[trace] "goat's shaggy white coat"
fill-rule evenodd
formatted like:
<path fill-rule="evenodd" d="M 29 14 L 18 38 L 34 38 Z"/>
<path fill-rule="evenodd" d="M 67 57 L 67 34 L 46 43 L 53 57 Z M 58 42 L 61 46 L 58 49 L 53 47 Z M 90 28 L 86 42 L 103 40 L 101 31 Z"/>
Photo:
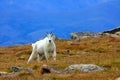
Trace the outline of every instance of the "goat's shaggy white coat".
<path fill-rule="evenodd" d="M 38 61 L 41 61 L 43 57 L 44 54 L 46 59 L 48 62 L 49 56 L 49 52 L 53 52 L 53 57 L 55 61 L 56 59 L 56 46 L 54 42 L 54 37 L 53 39 L 52 34 L 48 34 L 47 37 L 32 44 L 33 51 L 32 52 L 29 58 L 27 63 L 29 63 L 31 61 L 37 56 Z"/>

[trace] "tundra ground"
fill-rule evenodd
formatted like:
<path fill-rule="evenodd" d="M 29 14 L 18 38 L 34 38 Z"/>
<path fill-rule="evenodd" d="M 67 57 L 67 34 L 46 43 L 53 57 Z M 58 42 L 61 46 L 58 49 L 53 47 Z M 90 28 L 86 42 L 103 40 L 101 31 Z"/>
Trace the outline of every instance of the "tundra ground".
<path fill-rule="evenodd" d="M 97 38 L 92 38 L 84 39 L 80 41 L 59 40 L 56 41 L 57 51 L 57 59 L 58 60 L 54 61 L 51 55 L 50 58 L 49 62 L 45 62 L 47 61 L 44 59 L 40 62 L 37 62 L 37 60 L 34 60 L 28 64 L 27 65 L 27 61 L 32 51 L 32 46 L 29 44 L 24 45 L 20 45 L 4 47 L 0 47 L 0 72 L 11 72 L 10 69 L 10 67 L 15 66 L 19 66 L 29 68 L 31 68 L 35 71 L 31 74 L 29 74 L 24 72 L 20 72 L 18 76 L 12 76 L 4 77 L 0 77 L 0 80 L 115 80 L 115 78 L 120 77 L 120 38 L 106 37 L 101 37 Z M 108 69 L 104 71 L 88 72 L 88 73 L 77 70 L 72 71 L 70 74 L 40 74 L 40 69 L 43 64 L 45 64 L 56 67 L 63 70 L 67 67 L 74 64 L 95 64 L 99 66 L 102 66 L 107 68 Z"/>

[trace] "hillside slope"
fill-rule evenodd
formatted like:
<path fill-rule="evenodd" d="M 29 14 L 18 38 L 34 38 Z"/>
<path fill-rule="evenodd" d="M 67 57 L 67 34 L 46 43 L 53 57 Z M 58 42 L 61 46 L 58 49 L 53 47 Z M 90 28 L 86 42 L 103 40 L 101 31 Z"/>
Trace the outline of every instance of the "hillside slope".
<path fill-rule="evenodd" d="M 21 45 L 5 47 L 0 47 L 0 71 L 5 71 L 10 72 L 9 68 L 13 66 L 19 66 L 24 67 L 31 68 L 35 70 L 33 74 L 29 74 L 22 72 L 17 76 L 7 77 L 0 77 L 1 80 L 81 80 L 79 79 L 84 80 L 113 80 L 118 77 L 120 77 L 120 38 L 116 38 L 103 36 L 103 37 L 96 38 L 92 38 L 84 39 L 79 42 L 70 41 L 66 40 L 58 40 L 56 41 L 57 51 L 57 60 L 55 61 L 54 62 L 51 56 L 49 62 L 46 62 L 44 58 L 39 64 L 36 60 L 32 61 L 30 64 L 26 64 L 29 56 L 30 56 L 32 50 L 31 45 L 27 44 L 28 45 Z M 64 69 L 70 65 L 75 64 L 94 64 L 105 67 L 108 69 L 104 71 L 88 72 L 88 73 L 77 70 L 72 71 L 72 73 L 70 74 L 40 74 L 40 68 L 43 64 L 47 64 L 47 65 L 56 67 L 60 69 Z"/>

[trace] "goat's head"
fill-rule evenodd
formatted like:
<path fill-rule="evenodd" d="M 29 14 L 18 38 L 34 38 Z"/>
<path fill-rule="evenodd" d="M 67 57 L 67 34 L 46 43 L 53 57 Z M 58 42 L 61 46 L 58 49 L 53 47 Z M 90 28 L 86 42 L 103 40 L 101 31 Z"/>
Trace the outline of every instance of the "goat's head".
<path fill-rule="evenodd" d="M 54 34 L 51 33 L 47 34 L 47 37 L 50 44 L 53 40 L 53 35 Z"/>

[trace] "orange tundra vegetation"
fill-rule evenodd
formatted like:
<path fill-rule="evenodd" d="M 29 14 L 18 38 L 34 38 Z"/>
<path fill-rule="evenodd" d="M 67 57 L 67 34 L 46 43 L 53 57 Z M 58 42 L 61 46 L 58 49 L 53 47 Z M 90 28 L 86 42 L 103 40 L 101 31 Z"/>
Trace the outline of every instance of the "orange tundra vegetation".
<path fill-rule="evenodd" d="M 31 74 L 29 74 L 24 72 L 20 72 L 19 75 L 16 76 L 0 77 L 0 80 L 114 80 L 118 77 L 120 77 L 120 38 L 115 38 L 103 36 L 102 37 L 96 38 L 92 38 L 84 39 L 78 42 L 67 40 L 58 40 L 56 41 L 57 53 L 57 60 L 55 61 L 51 58 L 52 56 L 50 58 L 49 62 L 45 62 L 47 61 L 44 59 L 40 62 L 38 62 L 35 60 L 27 64 L 28 57 L 30 56 L 32 49 L 31 45 L 29 44 L 24 45 L 20 45 L 4 47 L 0 47 L 0 71 L 7 72 L 11 72 L 9 69 L 10 67 L 15 66 L 19 66 L 29 68 L 31 68 L 35 71 Z M 63 70 L 67 67 L 73 64 L 95 64 L 99 66 L 102 66 L 107 68 L 108 69 L 104 71 L 88 72 L 83 72 L 79 70 L 75 70 L 68 74 L 44 74 L 40 74 L 40 69 L 43 64 L 47 64 L 47 65 L 56 67 Z"/>

